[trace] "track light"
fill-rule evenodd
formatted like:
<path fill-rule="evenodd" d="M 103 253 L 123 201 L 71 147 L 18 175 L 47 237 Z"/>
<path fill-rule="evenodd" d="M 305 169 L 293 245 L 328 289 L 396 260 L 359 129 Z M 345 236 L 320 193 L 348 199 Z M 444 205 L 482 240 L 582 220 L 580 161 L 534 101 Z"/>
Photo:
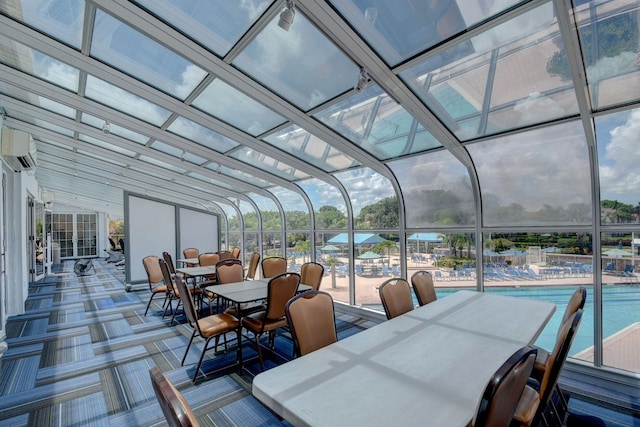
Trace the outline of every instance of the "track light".
<path fill-rule="evenodd" d="M 279 18 L 278 25 L 279 26 L 286 31 L 288 31 L 293 22 L 295 15 L 294 4 L 294 0 L 287 0 L 287 4 L 285 9 L 281 13 Z"/>
<path fill-rule="evenodd" d="M 222 172 L 221 165 L 218 165 L 217 170 L 216 168 L 216 173 L 220 175 Z"/>
<path fill-rule="evenodd" d="M 360 92 L 364 91 L 368 86 L 371 80 L 369 79 L 367 71 L 363 68 L 362 68 L 359 75 L 358 80 L 354 88 L 356 91 Z"/>
<path fill-rule="evenodd" d="M 186 158 L 185 160 L 185 150 L 182 150 L 181 156 L 180 157 L 180 161 L 185 162 Z"/>
<path fill-rule="evenodd" d="M 102 130 L 105 135 L 109 135 L 110 133 L 110 123 L 107 119 L 103 125 Z"/>

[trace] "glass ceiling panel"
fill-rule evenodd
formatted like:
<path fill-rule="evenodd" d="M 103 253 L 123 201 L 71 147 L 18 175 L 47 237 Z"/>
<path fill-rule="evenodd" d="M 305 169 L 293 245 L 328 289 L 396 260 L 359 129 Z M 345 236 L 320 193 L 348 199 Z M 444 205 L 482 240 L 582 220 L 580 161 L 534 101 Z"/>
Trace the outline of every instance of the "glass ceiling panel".
<path fill-rule="evenodd" d="M 633 110 L 621 112 L 595 118 L 595 125 L 597 140 L 601 202 L 601 217 L 603 223 L 628 223 L 637 221 L 636 216 L 640 202 L 640 171 L 637 167 L 640 163 L 640 152 L 638 148 L 638 135 L 640 135 L 640 109 L 637 108 Z"/>
<path fill-rule="evenodd" d="M 77 92 L 79 79 L 79 70 L 40 52 L 8 38 L 0 34 L 0 46 L 4 47 L 0 51 L 0 62 L 11 67 L 62 87 L 73 92 Z"/>
<path fill-rule="evenodd" d="M 42 128 L 47 129 L 60 134 L 73 138 L 74 136 L 74 132 L 67 128 L 39 119 L 37 119 L 32 116 L 16 112 L 8 108 L 5 108 L 7 115 L 22 121 Z"/>
<path fill-rule="evenodd" d="M 184 174 L 187 170 L 156 159 L 143 155 L 139 156 L 139 160 L 152 164 L 177 173 Z M 168 178 L 164 175 L 163 179 L 167 180 Z"/>
<path fill-rule="evenodd" d="M 193 102 L 194 106 L 252 135 L 256 136 L 287 121 L 286 119 L 268 108 L 227 84 L 219 79 L 215 79 Z"/>
<path fill-rule="evenodd" d="M 45 97 L 40 96 L 17 87 L 0 83 L 0 92 L 11 97 L 40 108 L 50 111 L 68 118 L 75 119 L 76 113 L 75 109 L 62 104 Z"/>
<path fill-rule="evenodd" d="M 592 220 L 589 156 L 583 129 L 580 121 L 537 129 L 516 135 L 488 140 L 466 146 L 474 160 L 482 193 L 483 213 L 483 225 L 489 226 L 588 225 Z"/>
<path fill-rule="evenodd" d="M 48 138 L 40 137 L 35 137 L 33 138 L 37 141 L 41 141 L 49 145 L 50 145 L 67 150 L 73 150 L 73 147 L 68 145 L 57 142 Z M 38 146 L 38 149 L 40 149 L 40 146 Z"/>
<path fill-rule="evenodd" d="M 307 111 L 342 93 L 353 88 L 357 82 L 360 71 L 359 67 L 314 26 L 300 11 L 296 11 L 295 19 L 288 32 L 278 26 L 279 16 L 275 16 L 271 22 L 237 57 L 233 62 L 234 65 L 301 109 Z"/>
<path fill-rule="evenodd" d="M 594 110 L 640 99 L 640 93 L 640 23 L 638 19 L 640 4 L 626 0 L 614 0 L 603 2 L 586 2 L 577 6 L 574 11 L 578 22 L 582 51 L 586 65 L 588 83 Z M 552 64 L 554 72 L 565 80 L 570 78 L 566 57 L 555 56 Z"/>
<path fill-rule="evenodd" d="M 318 119 L 380 160 L 384 160 L 420 150 L 439 147 L 441 146 L 434 137 L 420 137 L 414 146 L 416 127 L 416 122 L 410 114 L 376 85 L 372 85 L 364 91 L 356 94 L 313 115 Z M 428 132 L 422 128 L 422 132 Z"/>
<path fill-rule="evenodd" d="M 297 230 L 308 230 L 310 226 L 310 221 L 309 210 L 301 194 L 295 192 L 281 187 L 275 187 L 268 190 L 278 199 L 285 212 L 285 215 L 288 231 Z"/>
<path fill-rule="evenodd" d="M 345 18 L 390 65 L 395 65 L 479 22 L 510 7 L 518 2 L 513 0 L 496 2 L 491 0 L 461 1 L 424 1 L 406 0 L 387 2 L 372 0 L 331 0 L 331 2 Z"/>
<path fill-rule="evenodd" d="M 449 152 L 444 150 L 440 150 L 419 156 L 414 156 L 387 163 L 395 175 L 402 190 L 405 206 L 406 228 L 464 226 L 468 226 L 476 224 L 474 197 L 467 169 Z"/>
<path fill-rule="evenodd" d="M 10 16 L 16 20 L 23 22 L 77 49 L 81 47 L 85 5 L 84 0 L 44 0 L 40 1 L 24 0 L 3 0 L 0 4 L 0 11 Z"/>
<path fill-rule="evenodd" d="M 130 164 L 129 168 L 134 171 L 151 176 L 152 177 L 164 180 L 167 180 L 166 174 L 163 174 L 159 172 L 150 171 L 149 169 L 143 169 L 139 167 L 135 166 L 135 163 L 131 165 Z"/>
<path fill-rule="evenodd" d="M 249 184 L 257 186 L 263 188 L 265 188 L 273 184 L 247 173 L 243 172 L 223 166 L 218 164 L 214 161 L 215 162 L 206 166 L 206 168 L 214 171 L 240 180 Z"/>
<path fill-rule="evenodd" d="M 223 182 L 204 175 L 198 173 L 192 172 L 187 175 L 191 177 L 207 183 L 213 185 L 222 187 L 228 189 L 233 188 L 229 185 Z"/>
<path fill-rule="evenodd" d="M 88 74 L 86 83 L 85 96 L 98 102 L 135 117 L 158 126 L 162 125 L 170 116 L 171 112 L 163 108 L 133 94 L 95 77 Z"/>
<path fill-rule="evenodd" d="M 280 131 L 265 137 L 264 141 L 309 163 L 327 172 L 331 172 L 348 168 L 360 165 L 360 163 L 296 125 L 292 125 Z"/>
<path fill-rule="evenodd" d="M 309 176 L 303 172 L 292 167 L 281 161 L 279 161 L 248 147 L 244 147 L 231 154 L 231 156 L 248 164 L 274 174 L 290 181 L 305 178 Z"/>
<path fill-rule="evenodd" d="M 399 225 L 398 204 L 396 195 L 393 187 L 387 178 L 367 167 L 364 167 L 340 173 L 335 175 L 343 184 L 349 195 L 350 201 L 351 199 L 354 218 L 354 227 L 357 229 L 367 229 L 373 226 L 376 228 L 397 228 Z M 386 209 L 379 209 L 380 204 L 386 205 L 388 201 L 384 199 L 393 199 L 392 203 L 393 207 L 390 211 Z"/>
<path fill-rule="evenodd" d="M 347 229 L 347 211 L 346 204 L 341 192 L 334 186 L 330 185 L 325 182 L 315 178 L 296 182 L 310 198 L 315 214 L 315 229 Z"/>
<path fill-rule="evenodd" d="M 99 153 L 97 154 L 91 151 L 87 151 L 82 149 L 78 149 L 76 153 L 92 158 L 122 167 L 126 167 L 127 165 L 126 163 L 120 162 L 119 161 L 108 158 L 106 158 L 100 154 Z"/>
<path fill-rule="evenodd" d="M 207 160 L 199 156 L 193 154 L 181 149 L 177 148 L 173 146 L 159 141 L 152 142 L 151 148 L 152 148 L 180 159 L 181 161 L 185 161 L 199 165 L 204 164 Z"/>
<path fill-rule="evenodd" d="M 223 153 L 239 145 L 238 143 L 210 129 L 183 117 L 177 117 L 167 129 L 170 132 L 174 133 L 213 150 Z"/>
<path fill-rule="evenodd" d="M 129 157 L 134 157 L 136 154 L 136 152 L 129 150 L 123 148 L 93 137 L 83 134 L 79 134 L 79 140 L 83 141 L 88 143 Z"/>
<path fill-rule="evenodd" d="M 203 79 L 208 73 L 170 50 L 97 8 L 90 55 L 114 67 L 182 100 L 186 98 Z"/>
<path fill-rule="evenodd" d="M 224 56 L 264 11 L 268 7 L 270 2 L 263 0 L 246 0 L 240 1 L 218 0 L 196 1 L 172 0 L 137 0 L 136 3 L 140 4 L 165 21 L 220 56 Z"/>
<path fill-rule="evenodd" d="M 120 126 L 110 122 L 109 125 L 109 131 L 111 134 L 119 136 L 135 143 L 145 145 L 149 141 L 149 137 Z M 82 112 L 81 122 L 102 130 L 106 120 Z"/>
<path fill-rule="evenodd" d="M 572 82 L 563 80 L 549 71 L 547 65 L 556 56 L 564 56 L 564 50 L 552 3 L 546 3 L 469 40 L 465 40 L 401 73 L 401 77 L 460 140 L 467 140 L 482 136 L 577 114 L 578 109 Z"/>

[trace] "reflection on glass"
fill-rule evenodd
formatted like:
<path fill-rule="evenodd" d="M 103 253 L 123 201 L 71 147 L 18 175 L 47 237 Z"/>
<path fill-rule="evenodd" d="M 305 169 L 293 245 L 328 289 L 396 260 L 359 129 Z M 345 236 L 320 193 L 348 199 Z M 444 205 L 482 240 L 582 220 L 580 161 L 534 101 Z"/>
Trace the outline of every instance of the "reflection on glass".
<path fill-rule="evenodd" d="M 476 166 L 482 194 L 483 212 L 483 222 L 485 226 L 532 225 L 565 225 L 588 224 L 592 222 L 589 156 L 581 123 L 571 122 L 474 144 L 467 146 Z"/>
<path fill-rule="evenodd" d="M 638 59 L 640 51 L 640 24 L 638 20 L 639 3 L 625 0 L 612 0 L 614 1 L 598 2 L 592 1 L 582 2 L 574 8 L 574 13 L 577 18 L 582 52 L 584 58 L 591 97 L 595 109 L 600 109 L 614 105 L 637 100 L 640 96 L 640 69 Z M 565 56 L 557 54 L 549 65 L 558 76 L 564 80 L 570 79 L 568 63 Z"/>
<path fill-rule="evenodd" d="M 267 136 L 264 141 L 307 162 L 328 172 L 343 169 L 360 165 L 356 160 L 346 155 L 327 143 L 296 125 L 292 125 L 280 131 Z"/>
<path fill-rule="evenodd" d="M 423 155 L 406 158 L 388 163 L 402 188 L 405 206 L 406 224 L 408 228 L 414 228 L 436 226 L 457 226 L 472 225 L 476 223 L 474 199 L 469 176 L 467 170 L 450 152 L 441 150 Z"/>
<path fill-rule="evenodd" d="M 30 115 L 24 114 L 14 111 L 9 108 L 5 108 L 5 112 L 10 116 L 17 119 L 33 125 L 38 126 L 69 137 L 74 137 L 74 130 L 43 120 L 37 119 Z"/>
<path fill-rule="evenodd" d="M 254 149 L 249 147 L 245 147 L 233 152 L 231 156 L 248 164 L 279 176 L 285 179 L 290 180 L 300 179 L 308 177 L 309 175 L 299 170 L 292 167 L 281 161 L 261 153 Z"/>
<path fill-rule="evenodd" d="M 289 31 L 285 31 L 277 25 L 279 16 L 275 16 L 269 25 L 261 31 L 243 51 L 238 55 L 233 64 L 303 110 L 307 111 L 344 92 L 353 88 L 359 75 L 359 68 L 325 36 L 298 10 Z"/>
<path fill-rule="evenodd" d="M 183 117 L 177 117 L 167 129 L 170 132 L 174 133 L 218 152 L 223 153 L 239 145 L 238 143 L 210 129 Z"/>
<path fill-rule="evenodd" d="M 601 219 L 603 224 L 620 223 L 638 223 L 640 216 L 640 193 L 638 187 L 640 180 L 640 156 L 638 152 L 638 133 L 640 129 L 640 108 L 597 117 L 595 122 L 599 168 L 601 211 Z"/>
<path fill-rule="evenodd" d="M 552 3 L 548 2 L 515 18 L 474 37 L 459 43 L 401 73 L 401 77 L 460 140 L 467 140 L 481 136 L 572 115 L 578 113 L 577 102 L 571 81 L 564 81 L 552 73 L 547 65 L 555 55 L 565 55 Z M 472 117 L 476 119 L 475 127 L 470 126 Z"/>
<path fill-rule="evenodd" d="M 76 113 L 76 109 L 72 108 L 48 98 L 31 93 L 17 87 L 0 83 L 0 92 L 14 98 L 34 106 L 39 107 L 63 116 L 69 118 L 75 119 Z"/>
<path fill-rule="evenodd" d="M 399 224 L 399 207 L 397 197 L 391 184 L 387 178 L 369 168 L 361 168 L 335 174 L 344 185 L 352 202 L 354 217 L 354 225 L 356 229 L 398 228 Z"/>
<path fill-rule="evenodd" d="M 379 2 L 346 0 L 332 0 L 330 1 L 348 21 L 390 65 L 395 65 L 479 22 L 517 3 L 517 1 L 496 2 L 483 0 L 462 2 L 453 0 L 426 1 L 422 2 L 410 1 Z"/>
<path fill-rule="evenodd" d="M 197 2 L 180 0 L 135 0 L 156 15 L 220 56 L 224 56 L 268 6 L 269 2 L 262 0 L 244 0 L 239 2 L 224 0 L 210 0 Z"/>
<path fill-rule="evenodd" d="M 251 174 L 241 171 L 233 169 L 226 167 L 214 162 L 204 167 L 210 170 L 214 171 L 218 174 L 223 174 L 247 183 L 253 185 L 263 188 L 266 188 L 272 184 L 268 182 Z"/>
<path fill-rule="evenodd" d="M 0 62 L 24 72 L 42 79 L 74 92 L 78 90 L 79 74 L 79 70 L 51 57 L 4 36 L 0 34 L 0 45 L 12 47 L 0 50 Z"/>
<path fill-rule="evenodd" d="M 167 120 L 171 114 L 171 112 L 163 108 L 133 94 L 88 74 L 86 83 L 85 96 L 98 102 L 157 126 L 159 126 Z"/>
<path fill-rule="evenodd" d="M 374 85 L 314 115 L 318 119 L 348 139 L 378 158 L 382 160 L 427 149 L 440 147 L 442 145 L 422 127 L 418 128 L 416 122 L 410 114 L 377 86 Z"/>
<path fill-rule="evenodd" d="M 317 179 L 314 178 L 296 182 L 310 198 L 314 211 L 315 219 L 315 229 L 345 229 L 347 226 L 346 207 L 344 198 L 337 188 Z"/>
<path fill-rule="evenodd" d="M 194 106 L 242 130 L 254 136 L 256 136 L 281 124 L 287 121 L 286 119 L 248 96 L 225 83 L 219 79 L 215 79 L 193 102 Z"/>

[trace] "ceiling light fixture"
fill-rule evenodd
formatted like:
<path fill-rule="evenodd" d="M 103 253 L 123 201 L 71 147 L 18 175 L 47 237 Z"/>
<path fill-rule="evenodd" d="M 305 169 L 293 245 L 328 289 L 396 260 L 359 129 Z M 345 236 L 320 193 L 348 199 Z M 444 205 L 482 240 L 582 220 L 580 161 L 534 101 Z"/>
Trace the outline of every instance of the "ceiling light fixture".
<path fill-rule="evenodd" d="M 356 91 L 360 92 L 364 91 L 368 86 L 371 81 L 366 70 L 362 68 L 359 75 L 358 80 L 354 88 Z"/>
<path fill-rule="evenodd" d="M 183 163 L 185 160 L 185 150 L 182 150 L 181 157 L 180 155 L 180 159 Z"/>
<path fill-rule="evenodd" d="M 109 135 L 110 133 L 110 123 L 107 119 L 103 125 L 102 130 L 105 135 Z"/>
<path fill-rule="evenodd" d="M 278 25 L 279 26 L 286 31 L 288 31 L 293 22 L 295 15 L 294 4 L 294 0 L 287 0 L 287 5 L 282 11 L 279 18 Z"/>
<path fill-rule="evenodd" d="M 216 173 L 220 175 L 222 172 L 221 165 L 218 165 L 217 170 L 216 168 Z"/>

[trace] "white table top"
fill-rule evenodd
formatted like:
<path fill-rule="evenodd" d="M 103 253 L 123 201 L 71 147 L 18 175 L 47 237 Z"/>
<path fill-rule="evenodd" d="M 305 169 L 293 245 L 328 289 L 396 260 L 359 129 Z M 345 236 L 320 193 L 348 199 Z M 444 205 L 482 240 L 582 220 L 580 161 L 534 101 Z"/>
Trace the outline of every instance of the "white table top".
<path fill-rule="evenodd" d="M 331 345 L 257 375 L 253 380 L 252 391 L 255 397 L 295 426 L 431 426 L 464 427 L 475 417 L 482 394 L 490 378 L 506 359 L 520 347 L 533 343 L 555 311 L 554 303 L 468 291 L 461 291 L 375 326 Z"/>
<path fill-rule="evenodd" d="M 230 301 L 237 303 L 246 303 L 266 299 L 268 292 L 268 283 L 270 279 L 259 279 L 257 280 L 250 280 L 219 285 L 214 285 L 206 287 L 206 289 Z M 312 289 L 309 285 L 300 284 L 297 291 L 301 292 Z"/>
<path fill-rule="evenodd" d="M 216 266 L 197 266 L 195 267 L 188 267 L 176 268 L 176 271 L 184 274 L 190 276 L 196 277 L 210 275 L 216 273 Z"/>
<path fill-rule="evenodd" d="M 199 258 L 195 257 L 196 258 L 185 258 L 179 259 L 176 261 L 184 264 L 188 264 L 197 265 L 199 264 Z"/>

